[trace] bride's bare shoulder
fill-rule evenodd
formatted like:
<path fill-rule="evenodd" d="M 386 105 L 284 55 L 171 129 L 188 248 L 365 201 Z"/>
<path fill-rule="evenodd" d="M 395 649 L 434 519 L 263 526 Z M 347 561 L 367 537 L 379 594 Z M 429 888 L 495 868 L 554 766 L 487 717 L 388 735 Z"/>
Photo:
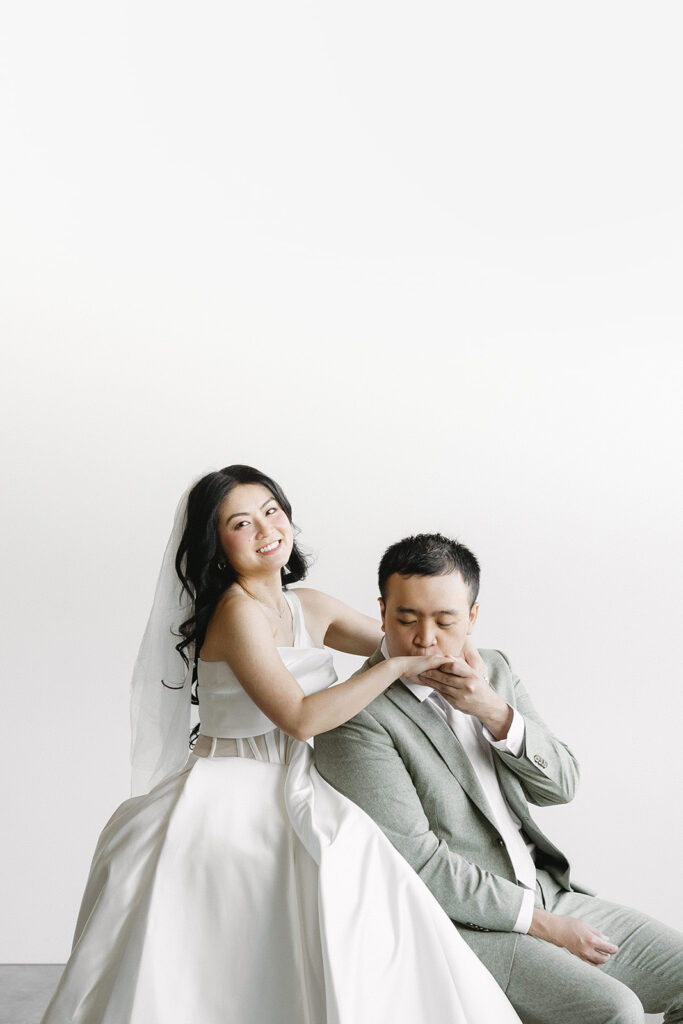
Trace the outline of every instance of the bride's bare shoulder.
<path fill-rule="evenodd" d="M 264 616 L 254 602 L 238 585 L 233 584 L 220 598 L 208 624 L 201 652 L 202 660 L 222 660 L 226 653 L 245 632 L 263 631 L 265 624 Z"/>
<path fill-rule="evenodd" d="M 216 621 L 230 622 L 249 615 L 257 610 L 254 600 L 249 596 L 245 592 L 236 582 L 230 586 L 218 600 L 211 619 L 211 625 Z"/>
<path fill-rule="evenodd" d="M 305 615 L 326 620 L 328 623 L 334 616 L 335 611 L 341 602 L 325 593 L 314 589 L 305 587 L 299 588 L 292 588 L 290 592 L 294 593 L 299 597 Z"/>
<path fill-rule="evenodd" d="M 308 587 L 291 587 L 289 592 L 297 595 L 301 601 L 302 605 L 304 609 L 309 608 L 313 609 L 321 606 L 330 600 L 328 596 L 322 592 Z"/>

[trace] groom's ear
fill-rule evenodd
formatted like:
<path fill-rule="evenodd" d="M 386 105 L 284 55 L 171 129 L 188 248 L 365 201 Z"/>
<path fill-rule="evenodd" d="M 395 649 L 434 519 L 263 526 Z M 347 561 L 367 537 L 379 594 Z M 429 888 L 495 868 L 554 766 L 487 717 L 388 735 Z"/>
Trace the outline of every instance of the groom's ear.
<path fill-rule="evenodd" d="M 378 601 L 380 607 L 381 617 L 381 627 L 383 632 L 385 632 L 385 619 L 386 609 L 385 604 L 381 596 L 380 598 L 379 596 Z"/>

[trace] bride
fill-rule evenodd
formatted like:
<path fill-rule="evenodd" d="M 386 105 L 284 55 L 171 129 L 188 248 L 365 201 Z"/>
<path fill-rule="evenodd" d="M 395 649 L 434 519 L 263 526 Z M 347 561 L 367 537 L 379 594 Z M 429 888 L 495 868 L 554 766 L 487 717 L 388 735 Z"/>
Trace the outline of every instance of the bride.
<path fill-rule="evenodd" d="M 145 793 L 123 802 L 105 827 L 97 845 L 76 928 L 72 954 L 42 1024 L 384 1024 L 412 1024 L 424 1020 L 454 1024 L 520 1024 L 499 987 L 460 936 L 422 882 L 366 815 L 325 783 L 316 772 L 307 739 L 351 719 L 399 676 L 416 676 L 443 662 L 443 656 L 393 658 L 337 686 L 331 656 L 324 646 L 368 656 L 380 640 L 379 624 L 320 592 L 288 588 L 305 577 L 307 564 L 294 539 L 291 506 L 278 484 L 252 467 L 234 465 L 201 478 L 180 503 L 132 683 L 134 787 Z M 201 729 L 188 760 L 192 678 L 196 681 Z"/>

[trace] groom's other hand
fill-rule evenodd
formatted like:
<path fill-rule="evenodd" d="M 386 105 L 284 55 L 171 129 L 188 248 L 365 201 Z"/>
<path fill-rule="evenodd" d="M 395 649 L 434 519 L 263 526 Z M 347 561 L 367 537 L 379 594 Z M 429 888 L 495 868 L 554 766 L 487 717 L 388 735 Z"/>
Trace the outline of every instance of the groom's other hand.
<path fill-rule="evenodd" d="M 564 915 L 553 914 L 541 908 L 535 908 L 529 934 L 564 948 L 587 963 L 598 966 L 607 962 L 619 949 L 607 937 L 596 929 L 577 918 Z"/>

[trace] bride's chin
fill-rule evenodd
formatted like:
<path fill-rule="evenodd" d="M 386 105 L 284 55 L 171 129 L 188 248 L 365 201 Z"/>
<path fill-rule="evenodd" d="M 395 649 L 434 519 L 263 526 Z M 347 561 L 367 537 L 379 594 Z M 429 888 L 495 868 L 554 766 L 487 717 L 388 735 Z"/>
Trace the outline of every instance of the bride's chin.
<path fill-rule="evenodd" d="M 264 575 L 279 574 L 286 565 L 288 561 L 288 557 L 281 556 L 276 559 L 269 559 L 263 558 L 255 569 L 255 573 L 259 575 Z"/>

